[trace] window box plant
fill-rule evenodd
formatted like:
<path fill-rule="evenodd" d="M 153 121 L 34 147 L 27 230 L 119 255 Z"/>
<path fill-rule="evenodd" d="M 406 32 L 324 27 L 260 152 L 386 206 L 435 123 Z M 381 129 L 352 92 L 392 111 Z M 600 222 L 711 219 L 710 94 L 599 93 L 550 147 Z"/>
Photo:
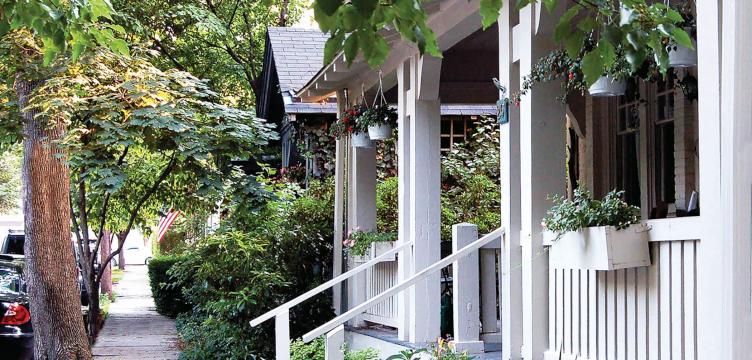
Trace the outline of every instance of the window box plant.
<path fill-rule="evenodd" d="M 627 204 L 622 198 L 623 192 L 612 191 L 601 200 L 594 200 L 586 190 L 576 189 L 572 200 L 554 197 L 555 204 L 541 223 L 544 228 L 544 243 L 550 246 L 549 265 L 555 268 L 599 270 L 612 270 L 644 266 L 650 265 L 647 227 L 639 222 L 639 208 Z"/>
<path fill-rule="evenodd" d="M 363 231 L 356 229 L 350 233 L 348 237 L 343 243 L 349 255 L 354 256 L 356 262 L 364 262 L 377 257 L 394 248 L 395 243 L 397 239 L 397 234 L 393 232 L 389 232 L 383 233 L 375 231 Z M 390 260 L 397 259 L 395 257 Z"/>

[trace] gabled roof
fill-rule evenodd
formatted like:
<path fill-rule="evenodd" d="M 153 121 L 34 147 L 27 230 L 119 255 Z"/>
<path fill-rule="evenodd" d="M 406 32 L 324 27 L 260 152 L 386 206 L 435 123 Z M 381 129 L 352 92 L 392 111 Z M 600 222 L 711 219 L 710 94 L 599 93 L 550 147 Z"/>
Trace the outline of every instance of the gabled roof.
<path fill-rule="evenodd" d="M 270 42 L 279 81 L 280 93 L 289 92 L 293 94 L 307 83 L 323 66 L 324 45 L 329 36 L 319 30 L 287 27 L 268 27 L 268 37 Z"/>

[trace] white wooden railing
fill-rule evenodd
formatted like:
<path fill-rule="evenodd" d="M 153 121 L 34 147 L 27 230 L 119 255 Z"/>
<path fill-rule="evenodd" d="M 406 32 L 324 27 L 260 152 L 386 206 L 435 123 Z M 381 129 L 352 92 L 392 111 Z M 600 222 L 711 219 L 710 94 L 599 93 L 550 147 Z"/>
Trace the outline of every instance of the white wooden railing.
<path fill-rule="evenodd" d="M 289 310 L 299 304 L 327 290 L 335 285 L 380 263 L 394 258 L 395 254 L 408 249 L 412 246 L 412 242 L 408 242 L 400 245 L 322 284 L 314 288 L 286 303 L 250 321 L 251 326 L 255 327 L 268 320 L 275 318 L 275 348 L 277 360 L 289 360 L 290 354 Z"/>
<path fill-rule="evenodd" d="M 456 242 L 455 248 L 453 253 L 379 294 L 347 311 L 321 326 L 303 335 L 303 342 L 309 342 L 327 333 L 327 349 L 336 349 L 340 346 L 332 346 L 331 342 L 335 342 L 343 341 L 343 324 L 385 300 L 396 295 L 445 267 L 453 263 L 456 284 L 464 275 L 463 270 L 475 267 L 476 271 L 475 284 L 476 290 L 479 285 L 477 274 L 477 256 L 473 267 L 473 259 L 465 259 L 471 255 L 475 255 L 480 249 L 485 247 L 493 241 L 499 239 L 504 233 L 504 229 L 500 228 L 464 246 Z M 478 323 L 478 317 L 469 316 L 466 320 L 459 312 L 455 317 L 455 328 L 464 324 Z M 289 353 L 281 354 L 277 352 L 277 359 L 289 359 Z M 458 226 L 467 225 L 474 226 L 469 224 L 457 224 L 454 230 L 456 239 Z M 461 289 L 456 289 L 454 293 L 465 293 Z M 462 266 L 462 262 L 467 262 L 468 266 Z M 469 280 L 467 284 L 473 284 Z M 288 332 L 281 335 L 289 335 Z M 326 359 L 330 359 L 329 354 Z M 477 238 L 477 229 L 475 234 Z"/>

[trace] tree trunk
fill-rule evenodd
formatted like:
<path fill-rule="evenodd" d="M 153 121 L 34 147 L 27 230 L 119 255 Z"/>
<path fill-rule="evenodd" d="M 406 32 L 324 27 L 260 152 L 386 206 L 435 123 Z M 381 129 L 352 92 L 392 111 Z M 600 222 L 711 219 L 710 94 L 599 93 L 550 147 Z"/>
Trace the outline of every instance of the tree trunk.
<path fill-rule="evenodd" d="M 88 291 L 89 307 L 89 312 L 87 318 L 87 323 L 89 335 L 90 343 L 93 343 L 99 330 L 100 316 L 99 287 L 97 283 L 93 280 L 89 280 L 89 287 L 90 291 Z"/>
<path fill-rule="evenodd" d="M 51 142 L 63 136 L 66 125 L 58 123 L 48 128 L 34 118 L 35 112 L 23 112 L 24 154 L 22 171 L 23 185 L 23 206 L 25 222 L 25 245 L 26 265 L 25 272 L 30 296 L 31 320 L 34 331 L 34 350 L 36 359 L 92 359 L 80 308 L 80 296 L 76 279 L 76 269 L 71 238 L 71 225 L 69 196 L 70 186 L 69 171 L 56 147 Z M 24 108 L 30 93 L 42 82 L 28 81 L 18 77 L 14 85 L 20 108 Z"/>
<path fill-rule="evenodd" d="M 101 293 L 106 294 L 112 300 L 112 271 L 111 264 L 107 263 L 107 264 L 104 263 L 110 254 L 111 253 L 112 239 L 113 237 L 111 233 L 105 231 L 100 246 L 100 261 L 102 262 L 101 266 L 105 266 L 102 278 L 101 279 Z"/>
<path fill-rule="evenodd" d="M 125 246 L 121 245 L 125 240 L 126 235 L 122 232 L 118 234 L 118 239 L 121 250 L 118 254 L 118 266 L 120 270 L 125 270 L 125 259 L 124 252 Z"/>

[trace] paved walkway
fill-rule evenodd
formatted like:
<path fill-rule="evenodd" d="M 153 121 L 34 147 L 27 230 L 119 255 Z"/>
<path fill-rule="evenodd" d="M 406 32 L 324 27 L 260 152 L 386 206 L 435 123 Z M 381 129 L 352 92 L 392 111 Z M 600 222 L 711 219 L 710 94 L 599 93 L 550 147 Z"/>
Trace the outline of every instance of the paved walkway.
<path fill-rule="evenodd" d="M 147 266 L 128 265 L 123 278 L 115 287 L 117 299 L 110 307 L 110 314 L 104 325 L 92 350 L 95 359 L 177 359 L 179 352 L 177 348 L 177 336 L 174 321 L 156 313 L 148 282 Z"/>

